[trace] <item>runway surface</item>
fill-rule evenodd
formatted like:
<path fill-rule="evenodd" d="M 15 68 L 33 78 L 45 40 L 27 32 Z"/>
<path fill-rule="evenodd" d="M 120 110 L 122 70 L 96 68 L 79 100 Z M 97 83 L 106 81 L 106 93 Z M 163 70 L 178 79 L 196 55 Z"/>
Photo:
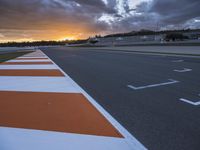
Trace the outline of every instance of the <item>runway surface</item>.
<path fill-rule="evenodd" d="M 95 50 L 90 49 L 86 50 L 63 47 L 57 47 L 55 48 L 41 48 L 46 55 L 47 55 L 60 67 L 76 82 L 85 90 L 135 137 L 146 147 L 151 150 L 200 150 L 200 58 L 160 55 L 141 54 L 120 52 L 115 52 Z"/>

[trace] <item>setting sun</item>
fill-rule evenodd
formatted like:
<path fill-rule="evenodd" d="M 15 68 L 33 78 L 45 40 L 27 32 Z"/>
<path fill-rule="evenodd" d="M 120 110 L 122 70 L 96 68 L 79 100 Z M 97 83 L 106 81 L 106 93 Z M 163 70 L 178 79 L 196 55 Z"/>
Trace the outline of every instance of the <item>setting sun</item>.
<path fill-rule="evenodd" d="M 60 39 L 61 41 L 65 40 L 69 40 L 69 41 L 73 40 L 77 40 L 78 39 L 72 36 L 67 36 L 65 37 Z"/>

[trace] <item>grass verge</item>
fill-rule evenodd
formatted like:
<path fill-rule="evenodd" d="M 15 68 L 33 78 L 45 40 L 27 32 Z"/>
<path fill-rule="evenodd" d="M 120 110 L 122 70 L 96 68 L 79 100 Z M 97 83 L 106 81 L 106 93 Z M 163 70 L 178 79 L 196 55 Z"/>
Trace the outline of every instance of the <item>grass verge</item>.
<path fill-rule="evenodd" d="M 14 52 L 8 53 L 0 54 L 0 63 L 7 61 L 11 59 L 13 59 L 21 56 L 26 54 L 30 53 L 30 51 L 28 52 Z"/>

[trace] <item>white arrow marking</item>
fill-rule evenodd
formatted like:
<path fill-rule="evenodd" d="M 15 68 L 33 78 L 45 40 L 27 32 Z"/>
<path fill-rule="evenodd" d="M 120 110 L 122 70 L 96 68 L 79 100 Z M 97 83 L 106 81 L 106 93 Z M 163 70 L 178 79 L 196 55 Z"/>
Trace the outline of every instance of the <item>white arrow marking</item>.
<path fill-rule="evenodd" d="M 149 85 L 137 87 L 130 85 L 128 85 L 126 86 L 134 90 L 138 90 L 143 89 L 155 87 L 167 85 L 172 84 L 180 82 L 172 79 L 167 79 L 170 81 L 168 82 L 167 82 L 156 84 Z"/>
<path fill-rule="evenodd" d="M 179 72 L 180 73 L 192 71 L 192 69 L 185 68 L 182 70 L 174 70 L 175 72 Z"/>
<path fill-rule="evenodd" d="M 179 99 L 184 102 L 189 103 L 189 104 L 197 106 L 200 105 L 200 101 L 198 102 L 193 102 L 189 100 L 183 98 Z"/>

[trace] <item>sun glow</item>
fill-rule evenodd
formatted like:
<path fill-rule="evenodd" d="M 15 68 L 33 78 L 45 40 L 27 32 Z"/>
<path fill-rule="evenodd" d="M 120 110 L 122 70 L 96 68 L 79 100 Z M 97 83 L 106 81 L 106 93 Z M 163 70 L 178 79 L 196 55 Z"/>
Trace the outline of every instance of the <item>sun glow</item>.
<path fill-rule="evenodd" d="M 69 40 L 69 41 L 73 40 L 77 40 L 78 39 L 72 36 L 68 36 L 66 37 L 60 39 L 58 39 L 62 41 L 65 40 Z"/>

